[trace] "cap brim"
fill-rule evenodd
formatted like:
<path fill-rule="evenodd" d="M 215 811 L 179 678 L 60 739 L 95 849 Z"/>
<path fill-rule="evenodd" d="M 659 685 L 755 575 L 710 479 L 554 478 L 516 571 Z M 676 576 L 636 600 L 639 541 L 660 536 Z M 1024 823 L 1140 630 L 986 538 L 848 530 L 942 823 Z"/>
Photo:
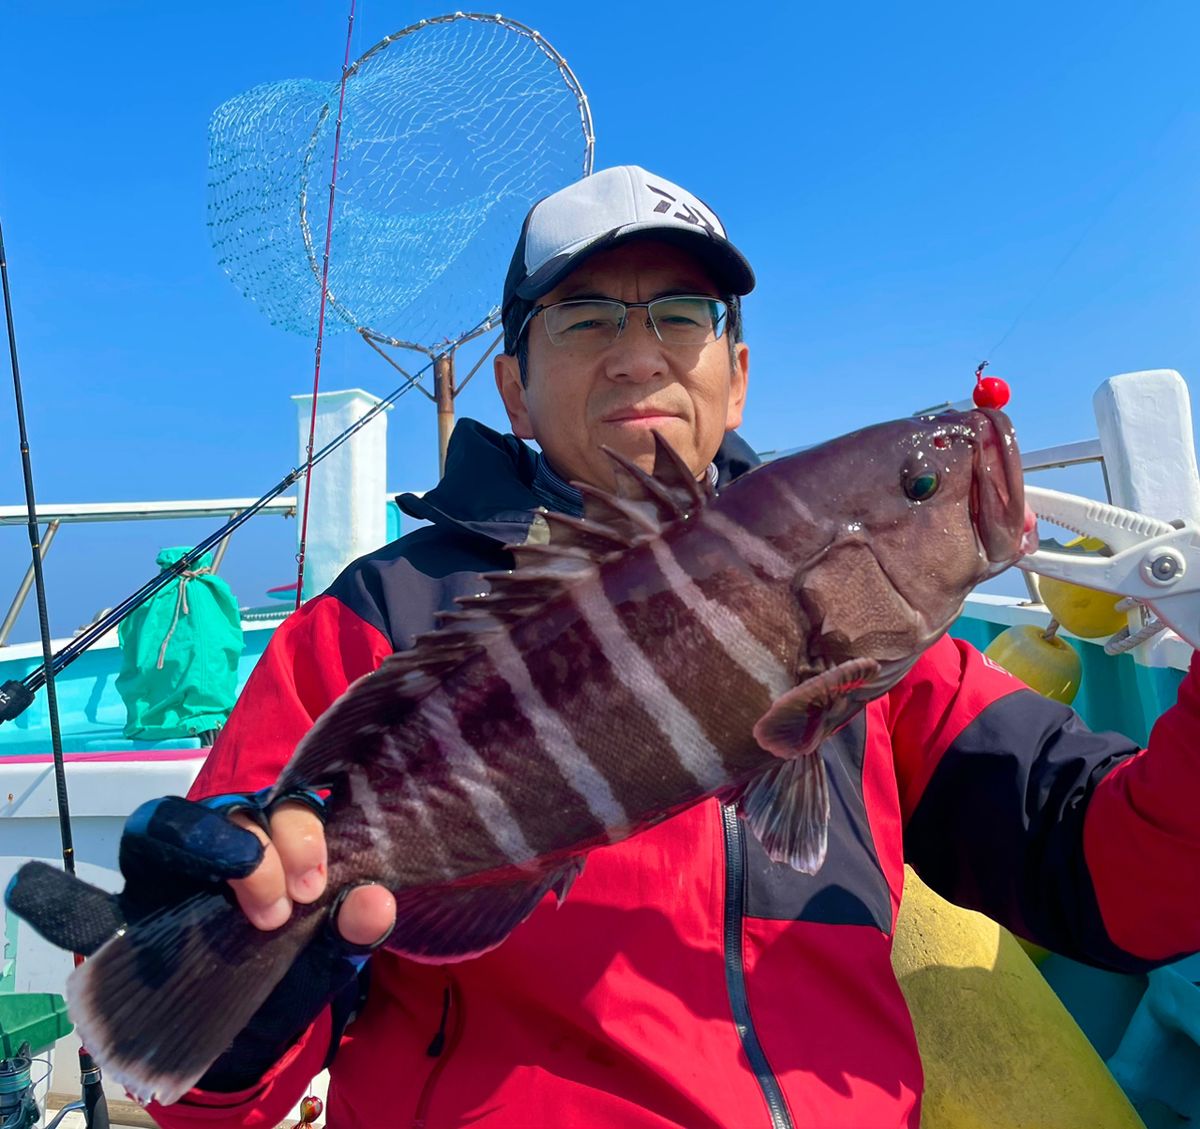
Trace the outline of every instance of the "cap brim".
<path fill-rule="evenodd" d="M 652 239 L 677 246 L 693 255 L 706 266 L 722 293 L 741 296 L 751 292 L 755 284 L 754 272 L 743 255 L 727 240 L 715 238 L 702 229 L 693 231 L 676 226 L 664 227 L 649 222 L 624 226 L 590 240 L 549 260 L 516 287 L 516 296 L 527 301 L 535 300 L 545 295 L 595 253 L 639 239 Z"/>

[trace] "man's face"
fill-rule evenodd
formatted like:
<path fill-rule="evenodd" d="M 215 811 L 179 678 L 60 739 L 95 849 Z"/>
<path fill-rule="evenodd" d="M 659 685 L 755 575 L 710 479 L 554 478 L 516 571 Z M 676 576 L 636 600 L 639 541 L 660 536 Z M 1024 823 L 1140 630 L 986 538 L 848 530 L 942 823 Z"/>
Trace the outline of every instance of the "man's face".
<path fill-rule="evenodd" d="M 562 477 L 604 487 L 613 486 L 612 464 L 600 448 L 605 445 L 629 457 L 646 470 L 653 469 L 653 429 L 661 432 L 699 478 L 714 456 L 725 432 L 741 423 L 748 373 L 748 348 L 738 343 L 732 361 L 725 337 L 702 345 L 665 345 L 646 324 L 645 310 L 630 311 L 622 334 L 598 352 L 550 342 L 540 314 L 528 326 L 528 385 L 522 388 L 517 358 L 502 354 L 495 362 L 496 379 L 515 435 L 536 441 Z M 673 245 L 647 239 L 625 244 L 592 256 L 537 304 L 544 306 L 569 299 L 605 297 L 628 302 L 645 302 L 672 294 L 720 296 L 717 287 L 699 260 Z"/>

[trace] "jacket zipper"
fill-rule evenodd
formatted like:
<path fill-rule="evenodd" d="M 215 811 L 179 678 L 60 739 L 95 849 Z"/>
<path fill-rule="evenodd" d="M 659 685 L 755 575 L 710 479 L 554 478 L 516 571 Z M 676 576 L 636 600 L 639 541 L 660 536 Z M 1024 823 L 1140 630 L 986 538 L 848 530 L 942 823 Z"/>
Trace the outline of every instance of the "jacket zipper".
<path fill-rule="evenodd" d="M 455 977 L 448 973 L 447 982 L 443 990 L 443 1003 L 440 1024 L 426 1051 L 427 1056 L 437 1060 L 428 1075 L 420 1093 L 411 1123 L 411 1129 L 424 1129 L 434 1089 L 451 1056 L 461 1039 L 465 1025 L 465 1007 L 461 989 Z"/>
<path fill-rule="evenodd" d="M 743 947 L 744 894 L 745 886 L 745 847 L 742 828 L 734 806 L 722 804 L 721 808 L 725 863 L 724 920 L 724 951 L 727 988 L 734 1020 L 743 1049 L 757 1080 L 768 1109 L 772 1129 L 795 1129 L 780 1086 L 767 1060 L 754 1029 L 749 1007 L 746 986 Z"/>

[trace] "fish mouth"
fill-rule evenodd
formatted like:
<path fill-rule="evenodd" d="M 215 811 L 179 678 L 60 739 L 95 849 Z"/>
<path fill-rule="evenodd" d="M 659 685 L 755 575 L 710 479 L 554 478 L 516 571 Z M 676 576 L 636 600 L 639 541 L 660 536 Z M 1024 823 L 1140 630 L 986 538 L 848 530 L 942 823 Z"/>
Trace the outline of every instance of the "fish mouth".
<path fill-rule="evenodd" d="M 971 497 L 971 513 L 979 544 L 993 568 L 989 571 L 992 576 L 1012 564 L 1025 553 L 1037 548 L 1036 519 L 1025 503 L 1023 471 L 1012 425 L 1003 412 L 987 409 L 978 409 L 968 413 L 976 439 Z"/>

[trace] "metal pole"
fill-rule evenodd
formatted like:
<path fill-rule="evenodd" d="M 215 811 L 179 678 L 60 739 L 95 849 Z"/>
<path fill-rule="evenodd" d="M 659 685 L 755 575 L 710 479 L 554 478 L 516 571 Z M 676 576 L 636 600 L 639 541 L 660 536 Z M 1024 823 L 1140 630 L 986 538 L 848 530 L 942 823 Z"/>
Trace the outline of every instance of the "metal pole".
<path fill-rule="evenodd" d="M 225 536 L 219 543 L 215 551 L 211 570 L 213 574 L 218 573 L 229 544 L 232 533 Z M 236 512 L 231 515 L 231 519 L 239 516 Z"/>
<path fill-rule="evenodd" d="M 455 421 L 454 397 L 456 392 L 454 380 L 454 349 L 436 356 L 434 360 L 434 390 L 437 414 L 439 449 L 439 476 L 445 473 L 446 455 L 450 437 Z"/>
<path fill-rule="evenodd" d="M 34 581 L 34 570 L 31 562 L 17 590 L 12 603 L 0 627 L 0 647 L 4 647 L 20 613 Z M 54 537 L 62 523 L 56 519 L 49 522 L 40 543 L 40 556 L 44 561 Z"/>

